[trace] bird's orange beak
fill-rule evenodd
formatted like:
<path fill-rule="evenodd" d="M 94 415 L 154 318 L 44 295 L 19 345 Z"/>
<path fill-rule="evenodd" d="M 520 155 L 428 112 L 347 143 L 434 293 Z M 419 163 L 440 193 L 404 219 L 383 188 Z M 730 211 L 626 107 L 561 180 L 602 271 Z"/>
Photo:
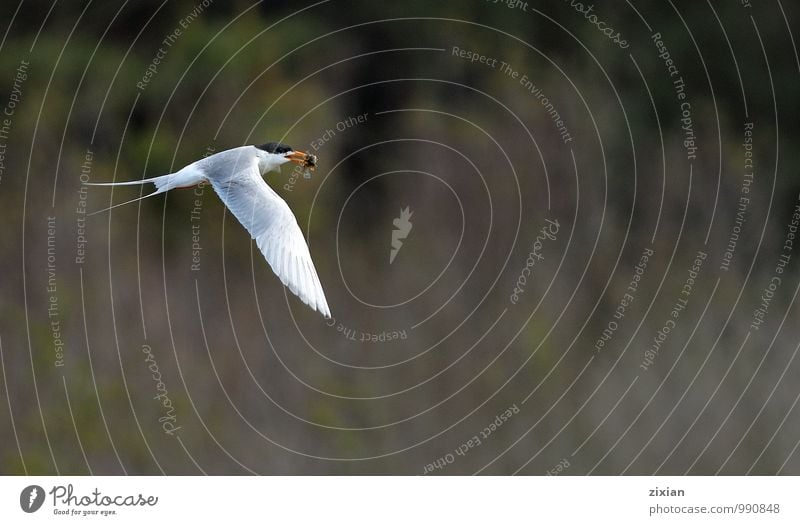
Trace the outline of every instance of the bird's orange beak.
<path fill-rule="evenodd" d="M 304 152 L 300 151 L 294 151 L 284 156 L 292 162 L 304 167 L 308 168 L 313 171 L 316 165 L 316 156 L 308 154 Z"/>

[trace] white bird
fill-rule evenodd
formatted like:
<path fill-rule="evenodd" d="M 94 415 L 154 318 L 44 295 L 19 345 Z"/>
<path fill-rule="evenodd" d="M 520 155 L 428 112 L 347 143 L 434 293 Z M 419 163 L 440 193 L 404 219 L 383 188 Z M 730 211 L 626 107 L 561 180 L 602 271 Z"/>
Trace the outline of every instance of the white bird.
<path fill-rule="evenodd" d="M 284 144 L 271 142 L 261 145 L 242 146 L 217 153 L 192 163 L 174 173 L 138 181 L 105 183 L 86 183 L 87 185 L 106 186 L 137 185 L 153 182 L 157 190 L 151 194 L 92 213 L 98 213 L 174 189 L 191 187 L 208 181 L 227 207 L 248 231 L 274 272 L 284 284 L 306 304 L 327 318 L 332 317 L 307 245 L 295 217 L 286 202 L 267 185 L 262 176 L 271 171 L 279 171 L 283 164 L 290 162 L 312 169 L 316 166 L 316 157 L 294 149 Z"/>

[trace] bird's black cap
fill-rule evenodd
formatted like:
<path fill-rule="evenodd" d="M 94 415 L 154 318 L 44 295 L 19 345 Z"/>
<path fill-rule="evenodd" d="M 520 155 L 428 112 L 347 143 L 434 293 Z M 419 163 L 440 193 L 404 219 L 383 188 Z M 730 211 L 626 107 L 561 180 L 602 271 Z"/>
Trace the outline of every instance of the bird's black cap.
<path fill-rule="evenodd" d="M 278 154 L 289 153 L 287 152 L 294 151 L 292 147 L 285 144 L 274 142 L 271 142 L 259 145 L 256 145 L 257 148 L 265 151 L 269 153 Z"/>

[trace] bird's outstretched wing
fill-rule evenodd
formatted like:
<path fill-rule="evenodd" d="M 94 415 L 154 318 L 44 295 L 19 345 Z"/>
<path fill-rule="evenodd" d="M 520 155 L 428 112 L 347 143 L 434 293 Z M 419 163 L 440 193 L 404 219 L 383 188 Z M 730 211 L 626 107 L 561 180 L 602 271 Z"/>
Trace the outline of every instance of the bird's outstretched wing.
<path fill-rule="evenodd" d="M 259 173 L 256 164 L 225 180 L 211 180 L 212 185 L 219 196 L 228 208 L 249 232 L 274 272 L 286 286 L 306 304 L 327 318 L 331 316 L 325 296 L 303 235 L 291 210 L 285 201 L 267 185 Z"/>

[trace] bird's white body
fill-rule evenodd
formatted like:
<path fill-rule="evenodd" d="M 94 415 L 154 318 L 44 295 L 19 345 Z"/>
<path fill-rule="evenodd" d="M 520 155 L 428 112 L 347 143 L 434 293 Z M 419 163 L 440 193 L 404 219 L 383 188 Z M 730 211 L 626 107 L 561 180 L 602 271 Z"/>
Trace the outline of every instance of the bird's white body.
<path fill-rule="evenodd" d="M 209 182 L 224 203 L 248 231 L 256 242 L 258 247 L 275 273 L 285 285 L 305 303 L 328 318 L 331 314 L 307 245 L 295 218 L 288 205 L 263 179 L 263 175 L 270 171 L 280 171 L 280 166 L 297 158 L 298 152 L 271 153 L 255 146 L 242 146 L 211 155 L 190 164 L 174 173 L 140 181 L 94 184 L 114 186 L 153 183 L 157 190 L 146 197 L 178 188 L 192 187 L 203 182 Z"/>
<path fill-rule="evenodd" d="M 270 171 L 280 171 L 280 166 L 290 161 L 284 157 L 271 154 L 258 149 L 254 146 L 243 146 L 216 153 L 194 162 L 171 174 L 157 177 L 143 181 L 136 181 L 129 183 L 114 183 L 114 185 L 137 184 L 144 182 L 154 182 L 159 194 L 176 188 L 192 187 L 203 182 L 217 182 L 222 183 L 236 178 L 246 171 L 251 169 L 255 166 L 261 176 Z"/>

